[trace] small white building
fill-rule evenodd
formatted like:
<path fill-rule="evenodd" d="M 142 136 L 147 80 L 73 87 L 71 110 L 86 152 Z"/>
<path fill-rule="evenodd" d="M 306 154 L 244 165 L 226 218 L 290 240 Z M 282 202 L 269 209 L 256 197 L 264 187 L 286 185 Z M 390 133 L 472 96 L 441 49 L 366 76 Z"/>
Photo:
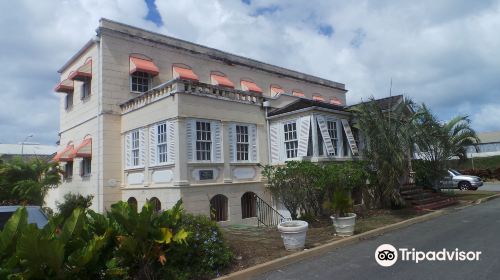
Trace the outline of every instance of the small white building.
<path fill-rule="evenodd" d="M 301 73 L 108 20 L 102 19 L 97 30 L 97 36 L 91 40 L 60 69 L 61 81 L 54 90 L 61 93 L 60 112 L 60 145 L 58 153 L 54 159 L 60 162 L 65 171 L 64 181 L 61 186 L 50 193 L 47 205 L 53 207 L 68 191 L 94 195 L 93 208 L 101 213 L 120 200 L 136 203 L 140 207 L 148 200 L 153 201 L 159 209 L 167 209 L 182 198 L 184 207 L 189 212 L 205 214 L 222 223 L 255 223 L 265 202 L 276 207 L 275 202 L 266 191 L 259 165 L 282 164 L 287 160 L 334 161 L 350 160 L 357 155 L 356 133 L 349 126 L 351 115 L 345 108 L 347 91 L 344 84 Z"/>

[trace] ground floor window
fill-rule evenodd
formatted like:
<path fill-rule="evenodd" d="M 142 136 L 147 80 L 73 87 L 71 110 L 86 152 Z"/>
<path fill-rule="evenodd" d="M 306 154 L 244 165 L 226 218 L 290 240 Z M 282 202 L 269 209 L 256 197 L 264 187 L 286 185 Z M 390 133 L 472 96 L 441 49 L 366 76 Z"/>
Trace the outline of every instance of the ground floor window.
<path fill-rule="evenodd" d="M 227 221 L 228 219 L 228 200 L 226 196 L 220 194 L 215 196 L 210 200 L 210 216 L 212 220 L 217 221 Z"/>
<path fill-rule="evenodd" d="M 256 197 L 255 193 L 251 192 L 246 192 L 241 198 L 242 215 L 242 219 L 254 217 L 256 217 Z"/>
<path fill-rule="evenodd" d="M 152 197 L 149 201 L 149 202 L 153 208 L 155 212 L 160 212 L 161 210 L 161 203 L 159 199 L 155 197 Z"/>
<path fill-rule="evenodd" d="M 137 211 L 138 203 L 136 199 L 137 198 L 131 197 L 127 200 L 127 202 L 129 205 L 131 207 Z"/>

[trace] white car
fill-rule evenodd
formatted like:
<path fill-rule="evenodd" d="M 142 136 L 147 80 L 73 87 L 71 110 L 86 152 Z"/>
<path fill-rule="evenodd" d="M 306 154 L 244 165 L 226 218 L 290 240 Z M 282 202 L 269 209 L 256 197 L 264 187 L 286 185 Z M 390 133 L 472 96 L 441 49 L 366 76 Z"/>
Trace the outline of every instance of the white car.
<path fill-rule="evenodd" d="M 476 176 L 462 174 L 456 170 L 452 169 L 448 169 L 448 176 L 446 176 L 443 179 L 441 188 L 457 188 L 461 190 L 476 190 L 484 184 L 480 177 Z"/>

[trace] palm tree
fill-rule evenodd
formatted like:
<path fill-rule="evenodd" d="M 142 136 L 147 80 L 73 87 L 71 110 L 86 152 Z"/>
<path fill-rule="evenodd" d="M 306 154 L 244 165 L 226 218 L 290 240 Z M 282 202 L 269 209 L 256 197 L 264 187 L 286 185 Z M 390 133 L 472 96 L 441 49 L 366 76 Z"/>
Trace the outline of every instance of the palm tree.
<path fill-rule="evenodd" d="M 400 195 L 399 190 L 402 179 L 409 173 L 414 131 L 413 122 L 413 101 L 406 99 L 387 110 L 382 109 L 372 97 L 369 102 L 362 103 L 350 109 L 354 114 L 357 121 L 355 127 L 361 131 L 364 137 L 365 143 L 363 153 L 364 157 L 369 161 L 374 171 L 371 184 L 375 187 L 370 191 L 375 206 L 389 207 L 392 205 L 402 205 L 404 202 Z"/>

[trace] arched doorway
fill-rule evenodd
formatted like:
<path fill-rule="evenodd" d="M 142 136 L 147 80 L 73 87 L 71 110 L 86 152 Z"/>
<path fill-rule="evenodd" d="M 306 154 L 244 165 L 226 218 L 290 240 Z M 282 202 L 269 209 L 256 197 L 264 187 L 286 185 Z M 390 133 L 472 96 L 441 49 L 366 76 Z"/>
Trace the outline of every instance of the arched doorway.
<path fill-rule="evenodd" d="M 257 216 L 256 205 L 256 194 L 252 192 L 247 192 L 242 195 L 241 200 L 242 219 L 248 218 L 255 217 Z"/>
<path fill-rule="evenodd" d="M 152 206 L 155 212 L 160 212 L 161 210 L 161 203 L 159 199 L 155 197 L 152 197 L 149 201 L 149 202 Z"/>
<path fill-rule="evenodd" d="M 137 211 L 138 205 L 138 203 L 135 197 L 130 197 L 127 201 L 127 202 L 129 205 L 131 207 Z"/>
<path fill-rule="evenodd" d="M 210 201 L 210 216 L 212 220 L 217 221 L 227 221 L 228 219 L 228 199 L 225 195 L 218 194 L 213 197 Z"/>

